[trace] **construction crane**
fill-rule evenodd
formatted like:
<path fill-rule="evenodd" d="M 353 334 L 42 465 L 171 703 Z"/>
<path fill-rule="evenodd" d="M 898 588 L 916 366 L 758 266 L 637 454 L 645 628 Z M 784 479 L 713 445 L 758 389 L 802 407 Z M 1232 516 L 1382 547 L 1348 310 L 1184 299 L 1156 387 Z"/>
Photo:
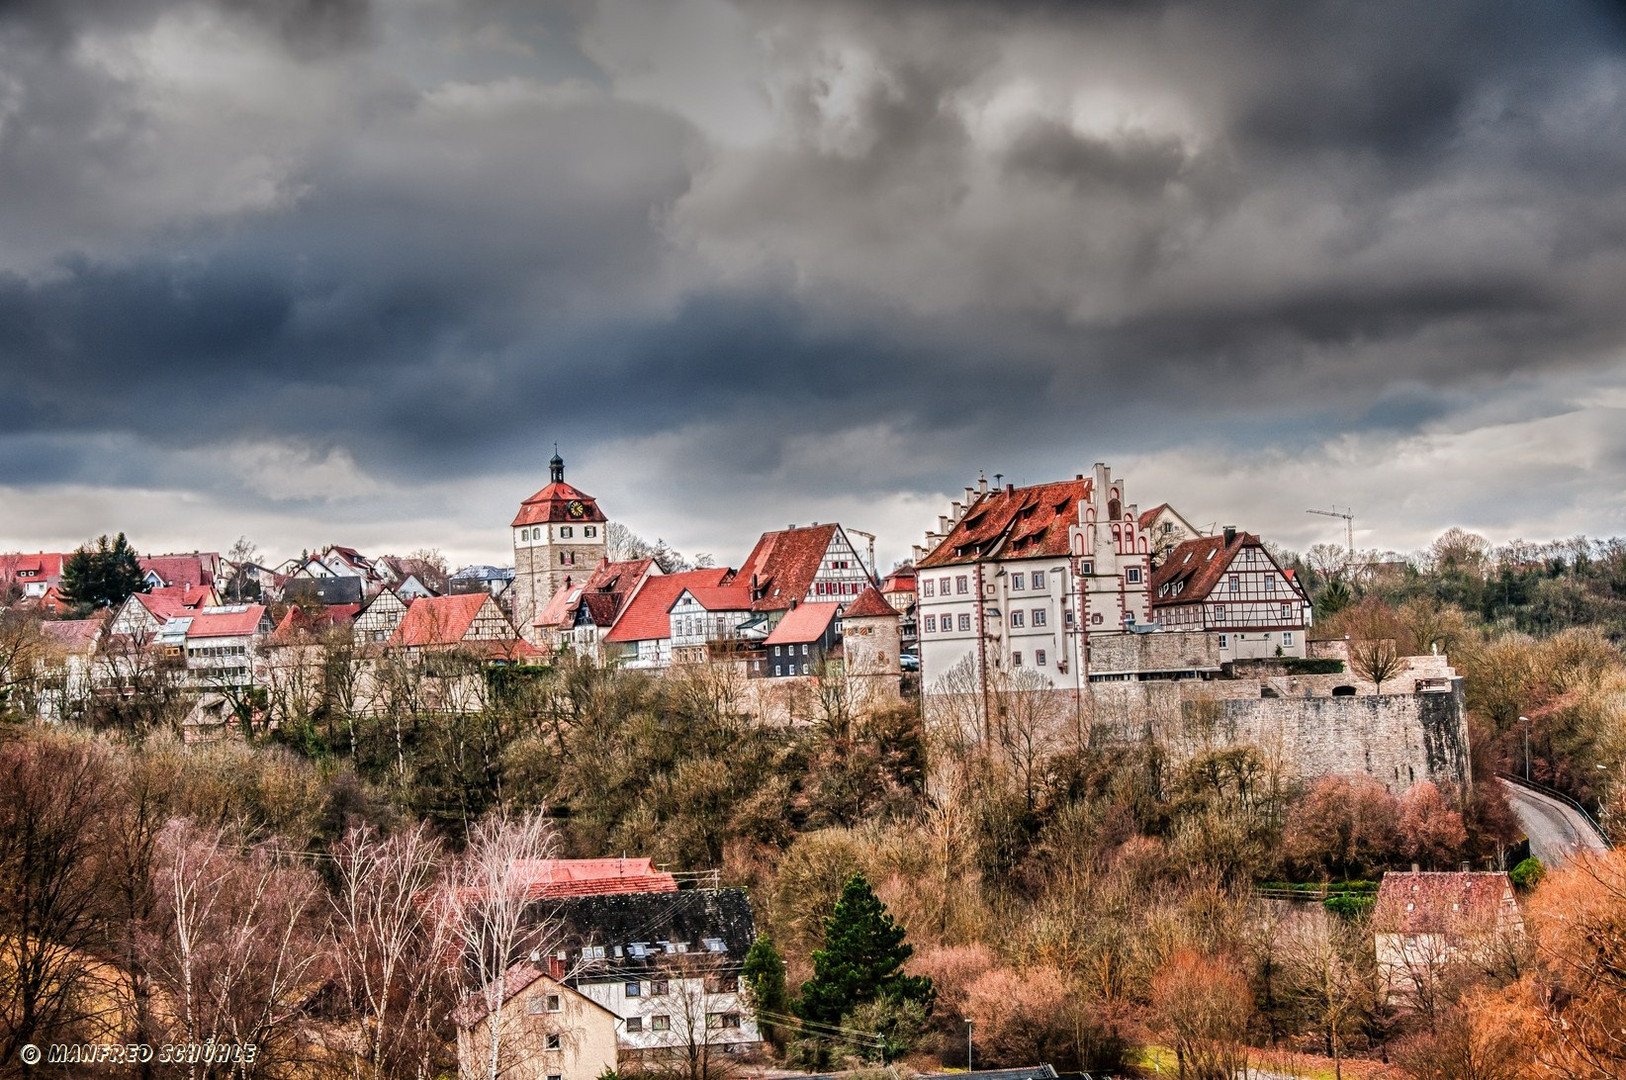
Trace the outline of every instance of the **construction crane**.
<path fill-rule="evenodd" d="M 875 563 L 875 550 L 876 538 L 875 534 L 852 528 L 843 527 L 845 532 L 866 538 L 868 542 L 868 572 L 873 584 L 879 585 L 878 575 Z"/>
<path fill-rule="evenodd" d="M 1307 513 L 1344 519 L 1346 526 L 1346 550 L 1353 553 L 1353 511 L 1352 507 L 1339 511 L 1335 504 L 1330 510 L 1315 509 L 1307 509 Z"/>

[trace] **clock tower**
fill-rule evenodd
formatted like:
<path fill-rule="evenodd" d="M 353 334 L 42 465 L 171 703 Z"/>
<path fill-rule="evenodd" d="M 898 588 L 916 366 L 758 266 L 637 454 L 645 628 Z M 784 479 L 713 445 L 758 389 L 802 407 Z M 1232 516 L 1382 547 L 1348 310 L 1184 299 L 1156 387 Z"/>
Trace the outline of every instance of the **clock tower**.
<path fill-rule="evenodd" d="M 606 517 L 592 497 L 568 484 L 564 478 L 564 462 L 556 452 L 550 463 L 550 483 L 523 502 L 511 525 L 514 555 L 513 612 L 515 623 L 524 637 L 534 643 L 536 635 L 532 623 L 555 593 L 570 585 L 583 583 L 607 554 Z"/>

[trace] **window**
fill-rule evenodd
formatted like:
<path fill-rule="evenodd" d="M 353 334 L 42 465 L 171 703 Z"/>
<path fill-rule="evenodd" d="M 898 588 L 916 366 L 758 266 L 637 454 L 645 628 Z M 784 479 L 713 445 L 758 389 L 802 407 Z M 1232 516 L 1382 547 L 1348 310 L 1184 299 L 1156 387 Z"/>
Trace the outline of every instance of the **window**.
<path fill-rule="evenodd" d="M 596 526 L 584 526 L 584 536 L 589 537 L 596 537 Z"/>
<path fill-rule="evenodd" d="M 816 584 L 815 591 L 817 595 L 824 595 L 826 588 L 825 584 L 821 582 Z"/>
<path fill-rule="evenodd" d="M 560 1050 L 562 1046 L 562 1041 L 560 1033 L 546 1033 L 544 1048 L 547 1050 Z"/>
<path fill-rule="evenodd" d="M 1125 573 L 1126 581 L 1130 583 L 1139 583 L 1141 580 L 1141 569 L 1138 567 L 1127 567 Z"/>
<path fill-rule="evenodd" d="M 1047 665 L 1047 655 L 1046 650 L 1040 649 L 1035 651 L 1035 661 L 1036 665 L 1042 667 Z"/>
<path fill-rule="evenodd" d="M 1290 646 L 1294 645 L 1294 635 L 1292 631 L 1284 631 L 1282 637 L 1282 644 L 1285 646 Z"/>
<path fill-rule="evenodd" d="M 709 1013 L 707 1017 L 707 1027 L 711 1029 L 738 1028 L 742 1025 L 739 1013 Z"/>
<path fill-rule="evenodd" d="M 1285 621 L 1291 618 L 1291 606 L 1287 603 L 1282 603 L 1280 606 L 1280 618 Z"/>
<path fill-rule="evenodd" d="M 1093 560 L 1082 560 L 1079 565 L 1078 573 L 1084 576 L 1093 575 Z"/>
<path fill-rule="evenodd" d="M 1032 609 L 1031 616 L 1032 625 L 1036 627 L 1047 625 L 1047 614 L 1045 609 L 1041 608 Z"/>
<path fill-rule="evenodd" d="M 774 667 L 774 675 L 777 677 L 782 675 L 782 670 L 781 665 L 777 664 Z"/>
<path fill-rule="evenodd" d="M 562 1011 L 562 1003 L 560 995 L 555 994 L 545 995 L 546 1012 L 556 1013 Z"/>
<path fill-rule="evenodd" d="M 1226 608 L 1225 604 L 1215 605 L 1214 614 L 1214 619 L 1223 621 L 1226 617 Z"/>
<path fill-rule="evenodd" d="M 1228 647 L 1228 635 L 1223 633 L 1219 635 L 1219 646 L 1222 650 Z"/>
<path fill-rule="evenodd" d="M 931 597 L 935 595 L 934 588 L 934 582 L 930 579 L 922 579 L 922 596 L 927 597 Z"/>
<path fill-rule="evenodd" d="M 1237 574 L 1230 574 L 1228 577 L 1228 591 L 1231 593 L 1238 593 L 1241 591 L 1240 586 L 1240 576 Z"/>
<path fill-rule="evenodd" d="M 968 583 L 968 575 L 959 575 L 956 579 L 956 594 L 967 594 L 969 590 Z"/>
<path fill-rule="evenodd" d="M 807 644 L 802 644 L 801 649 L 801 654 L 804 656 L 808 655 L 808 648 L 809 648 Z"/>
<path fill-rule="evenodd" d="M 774 645 L 774 655 L 777 657 L 782 655 L 781 650 L 782 646 L 778 645 Z"/>
<path fill-rule="evenodd" d="M 634 958 L 642 958 L 646 957 L 648 952 L 647 943 L 643 942 L 634 942 L 627 945 L 627 951 L 628 955 Z"/>
<path fill-rule="evenodd" d="M 545 1011 L 545 1002 L 541 996 L 533 996 L 526 999 L 525 1007 L 527 1015 L 542 1015 Z"/>
<path fill-rule="evenodd" d="M 1010 589 L 1014 591 L 1025 589 L 1025 575 L 1019 572 L 1012 575 L 1010 579 Z"/>
<path fill-rule="evenodd" d="M 650 1027 L 652 1031 L 666 1031 L 670 1029 L 670 1017 L 666 1014 L 651 1016 Z"/>
<path fill-rule="evenodd" d="M 629 1033 L 641 1033 L 643 1029 L 643 1018 L 638 1016 L 634 1016 L 626 1018 L 626 1031 Z"/>
<path fill-rule="evenodd" d="M 958 628 L 962 631 L 969 631 L 971 628 L 971 616 L 963 613 L 958 616 Z"/>
<path fill-rule="evenodd" d="M 546 1080 L 563 1080 L 562 1074 L 546 1074 Z"/>
<path fill-rule="evenodd" d="M 708 952 L 719 953 L 723 953 L 727 951 L 726 943 L 720 938 L 705 938 L 702 943 Z"/>
<path fill-rule="evenodd" d="M 600 959 L 604 959 L 606 954 L 604 945 L 587 945 L 582 950 L 582 958 L 585 960 Z"/>
<path fill-rule="evenodd" d="M 1012 654 L 1012 664 L 1013 668 L 1020 668 L 1023 664 L 1023 657 L 1021 651 L 1014 651 Z"/>
<path fill-rule="evenodd" d="M 1267 576 L 1265 583 L 1265 591 L 1268 593 L 1274 593 L 1276 589 L 1277 580 L 1275 576 Z"/>
<path fill-rule="evenodd" d="M 1031 575 L 1031 580 L 1032 588 L 1037 590 L 1044 589 L 1046 584 L 1044 572 L 1038 571 L 1034 571 Z"/>
<path fill-rule="evenodd" d="M 634 981 L 625 983 L 624 991 L 626 997 L 637 997 L 641 996 L 642 987 L 640 982 Z"/>
<path fill-rule="evenodd" d="M 801 667 L 801 672 L 804 676 L 809 674 L 809 665 L 805 663 Z"/>
<path fill-rule="evenodd" d="M 665 979 L 660 979 L 656 980 L 652 980 L 650 992 L 651 996 L 665 996 L 669 991 L 669 982 Z"/>
<path fill-rule="evenodd" d="M 1024 617 L 1023 612 L 1012 610 L 1010 617 L 1010 624 L 1012 628 L 1020 628 L 1024 626 Z"/>
<path fill-rule="evenodd" d="M 946 596 L 950 594 L 951 583 L 951 579 L 947 577 L 943 577 L 939 579 L 939 585 L 940 595 Z"/>
<path fill-rule="evenodd" d="M 559 530 L 560 537 L 564 538 L 573 537 L 573 528 L 570 526 L 562 526 Z"/>
<path fill-rule="evenodd" d="M 924 624 L 925 632 L 936 632 L 936 615 L 929 615 L 925 617 Z"/>

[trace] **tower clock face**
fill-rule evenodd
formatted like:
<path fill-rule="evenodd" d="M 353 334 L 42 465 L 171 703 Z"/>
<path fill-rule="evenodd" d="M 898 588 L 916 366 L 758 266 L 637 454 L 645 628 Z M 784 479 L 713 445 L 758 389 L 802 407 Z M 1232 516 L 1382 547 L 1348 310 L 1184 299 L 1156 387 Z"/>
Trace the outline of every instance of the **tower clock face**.
<path fill-rule="evenodd" d="M 566 511 L 568 516 L 574 519 L 579 519 L 585 517 L 587 512 L 584 504 L 578 500 L 573 500 L 566 504 Z"/>

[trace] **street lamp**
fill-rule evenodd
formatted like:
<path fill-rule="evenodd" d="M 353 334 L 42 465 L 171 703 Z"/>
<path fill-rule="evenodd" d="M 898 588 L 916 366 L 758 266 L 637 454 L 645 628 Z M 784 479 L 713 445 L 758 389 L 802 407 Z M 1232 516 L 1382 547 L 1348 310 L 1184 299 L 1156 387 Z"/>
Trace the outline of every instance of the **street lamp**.
<path fill-rule="evenodd" d="M 1530 719 L 1526 716 L 1520 715 L 1518 719 L 1524 726 L 1525 772 L 1525 778 L 1528 783 L 1531 779 L 1530 734 Z"/>

